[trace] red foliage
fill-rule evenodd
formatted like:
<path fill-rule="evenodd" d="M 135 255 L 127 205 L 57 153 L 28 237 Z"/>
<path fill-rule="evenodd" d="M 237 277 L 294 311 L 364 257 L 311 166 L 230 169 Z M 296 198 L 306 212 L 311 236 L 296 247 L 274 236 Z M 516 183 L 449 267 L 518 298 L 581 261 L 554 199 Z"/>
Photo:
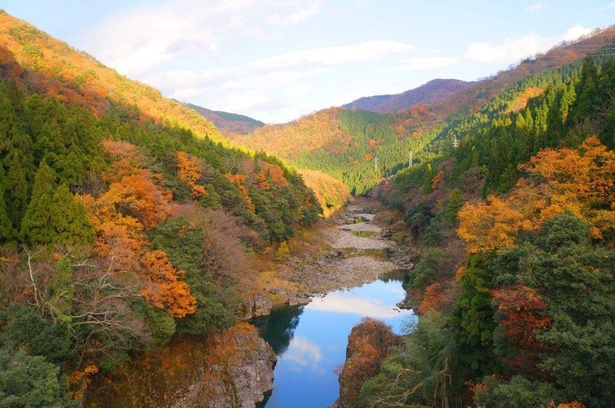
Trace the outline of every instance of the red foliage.
<path fill-rule="evenodd" d="M 417 308 L 417 312 L 422 315 L 426 314 L 431 308 L 437 310 L 443 306 L 446 302 L 446 298 L 444 292 L 442 292 L 440 283 L 433 283 L 426 288 L 423 300 L 419 307 Z"/>
<path fill-rule="evenodd" d="M 525 373 L 536 375 L 540 375 L 537 369 L 541 354 L 544 350 L 543 344 L 536 339 L 537 332 L 550 324 L 550 318 L 545 311 L 546 305 L 534 289 L 522 284 L 518 284 L 511 288 L 504 288 L 492 291 L 493 299 L 497 306 L 500 324 L 504 327 L 505 335 L 518 349 L 510 354 L 507 360 L 511 366 Z"/>

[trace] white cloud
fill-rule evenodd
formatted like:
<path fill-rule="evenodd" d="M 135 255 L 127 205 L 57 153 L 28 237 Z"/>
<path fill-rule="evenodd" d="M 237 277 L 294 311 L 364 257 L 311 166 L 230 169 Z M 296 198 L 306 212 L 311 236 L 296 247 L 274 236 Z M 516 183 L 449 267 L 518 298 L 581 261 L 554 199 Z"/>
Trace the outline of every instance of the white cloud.
<path fill-rule="evenodd" d="M 308 367 L 315 371 L 318 369 L 318 364 L 323 358 L 323 354 L 318 345 L 300 336 L 294 336 L 291 340 L 288 348 L 283 355 L 283 359 L 291 361 L 302 366 Z"/>
<path fill-rule="evenodd" d="M 537 2 L 539 3 L 536 3 L 526 7 L 526 10 L 530 12 L 535 12 L 544 8 L 544 6 L 541 2 Z"/>
<path fill-rule="evenodd" d="M 579 25 L 572 27 L 566 31 L 564 35 L 561 38 L 561 40 L 570 41 L 575 40 L 584 35 L 588 34 L 593 31 L 592 30 Z"/>
<path fill-rule="evenodd" d="M 478 42 L 471 44 L 466 51 L 464 57 L 471 62 L 491 64 L 496 63 L 500 64 L 505 63 L 512 63 L 545 50 L 554 44 L 553 40 L 548 39 L 535 35 L 529 35 L 522 37 L 508 40 L 503 43 L 498 45 L 482 42 Z"/>
<path fill-rule="evenodd" d="M 443 67 L 455 64 L 460 60 L 455 57 L 417 57 L 415 58 L 410 58 L 405 60 L 399 65 L 393 68 L 393 70 L 406 71 L 414 71 L 431 69 Z"/>
<path fill-rule="evenodd" d="M 281 24 L 285 25 L 292 24 L 296 24 L 304 21 L 318 14 L 321 7 L 322 1 L 318 0 L 313 2 L 309 6 L 290 13 L 286 15 L 280 14 L 273 14 L 268 20 L 276 24 Z"/>
<path fill-rule="evenodd" d="M 307 64 L 336 65 L 353 62 L 376 60 L 393 53 L 399 53 L 411 50 L 412 46 L 396 41 L 369 41 L 353 45 L 310 49 L 290 52 L 285 54 L 261 59 L 249 64 L 250 68 L 267 70 L 282 68 Z"/>
<path fill-rule="evenodd" d="M 280 38 L 282 27 L 299 23 L 317 15 L 321 8 L 321 0 L 316 1 L 306 7 L 303 2 L 290 2 L 239 0 L 212 0 L 204 2 L 197 2 L 190 0 L 166 0 L 157 5 L 133 8 L 103 19 L 83 40 L 83 48 L 87 49 L 100 60 L 128 76 L 139 77 L 151 72 L 169 62 L 201 60 L 221 50 L 226 41 L 239 38 L 260 41 L 267 41 Z"/>

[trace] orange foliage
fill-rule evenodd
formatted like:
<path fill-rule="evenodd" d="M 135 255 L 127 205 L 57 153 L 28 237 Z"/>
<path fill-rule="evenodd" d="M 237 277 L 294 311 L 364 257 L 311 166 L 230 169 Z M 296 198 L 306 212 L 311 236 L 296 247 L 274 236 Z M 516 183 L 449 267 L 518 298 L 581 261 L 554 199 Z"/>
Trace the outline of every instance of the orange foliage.
<path fill-rule="evenodd" d="M 303 117 L 297 120 L 284 124 L 268 125 L 255 129 L 251 135 L 237 137 L 235 140 L 243 145 L 291 160 L 298 159 L 302 152 L 310 152 L 322 149 L 340 154 L 347 150 L 352 140 L 351 136 L 341 130 L 337 117 L 340 108 L 330 108 Z"/>
<path fill-rule="evenodd" d="M 527 163 L 518 167 L 529 174 L 529 180 L 521 179 L 506 200 L 490 196 L 487 203 L 469 204 L 464 205 L 459 214 L 460 224 L 458 235 L 467 242 L 467 250 L 471 253 L 509 247 L 513 245 L 519 231 L 539 229 L 544 221 L 564 212 L 569 211 L 578 217 L 592 224 L 591 232 L 594 238 L 601 239 L 605 231 L 615 229 L 615 152 L 609 151 L 599 141 L 596 137 L 589 137 L 578 151 L 564 148 L 558 150 L 546 149 L 540 152 Z"/>
<path fill-rule="evenodd" d="M 499 248 L 512 246 L 515 241 L 516 235 L 520 230 L 529 228 L 523 219 L 523 214 L 511 208 L 506 201 L 494 196 L 488 196 L 489 203 L 480 203 L 473 205 L 466 203 L 458 213 L 460 224 L 458 231 L 458 235 L 467 242 L 467 250 L 471 253 L 483 252 Z"/>
<path fill-rule="evenodd" d="M 538 87 L 529 87 L 515 99 L 512 103 L 512 108 L 507 112 L 518 112 L 525 108 L 527 105 L 528 100 L 542 94 L 543 90 Z"/>
<path fill-rule="evenodd" d="M 163 309 L 173 317 L 180 318 L 192 313 L 196 310 L 196 300 L 191 294 L 189 288 L 186 283 L 177 280 L 185 273 L 181 270 L 177 270 L 173 267 L 164 251 L 156 250 L 144 254 L 141 259 L 142 268 L 143 274 L 149 278 L 150 284 L 144 289 L 143 296 L 154 305 L 159 308 Z"/>
<path fill-rule="evenodd" d="M 74 371 L 68 376 L 67 380 L 68 386 L 72 389 L 71 396 L 72 400 L 81 401 L 87 388 L 91 381 L 91 376 L 96 374 L 99 372 L 99 368 L 96 365 L 90 364 L 83 369 Z"/>
<path fill-rule="evenodd" d="M 504 326 L 507 337 L 520 347 L 524 349 L 540 349 L 541 345 L 537 340 L 535 335 L 538 330 L 546 327 L 550 322 L 550 318 L 545 311 L 546 305 L 542 300 L 535 290 L 522 284 L 518 284 L 513 288 L 505 288 L 494 290 L 492 294 L 497 306 L 497 310 L 503 317 L 498 321 Z"/>
<path fill-rule="evenodd" d="M 255 211 L 255 207 L 249 195 L 249 193 L 246 187 L 246 175 L 242 174 L 234 174 L 228 173 L 224 176 L 235 185 L 239 190 L 244 198 L 246 202 L 247 208 L 253 212 Z"/>
<path fill-rule="evenodd" d="M 583 408 L 585 407 L 581 402 L 574 400 L 576 401 L 567 402 L 558 404 L 557 407 L 558 408 Z"/>
<path fill-rule="evenodd" d="M 433 179 L 432 182 L 432 189 L 438 189 L 439 184 L 442 179 L 444 175 L 444 171 L 442 170 L 440 170 Z"/>
<path fill-rule="evenodd" d="M 338 403 L 339 407 L 356 407 L 358 394 L 364 382 L 378 373 L 381 364 L 386 357 L 389 347 L 400 343 L 400 338 L 394 334 L 389 326 L 372 318 L 363 318 L 360 324 L 353 328 L 349 337 L 347 351 L 347 359 L 339 376 L 340 390 L 340 397 Z"/>
<path fill-rule="evenodd" d="M 156 176 L 147 170 L 134 166 L 137 155 L 137 148 L 128 143 L 107 142 L 105 146 L 117 159 L 107 176 L 107 180 L 114 180 L 107 191 L 97 198 L 87 195 L 82 197 L 90 220 L 97 234 L 96 243 L 96 253 L 99 259 L 111 259 L 110 269 L 117 272 L 128 273 L 136 273 L 142 282 L 142 295 L 150 302 L 157 307 L 165 310 L 171 315 L 178 318 L 194 312 L 196 307 L 196 299 L 192 296 L 186 283 L 179 281 L 184 272 L 174 268 L 163 251 L 147 251 L 150 243 L 144 231 L 155 227 L 169 215 L 171 196 L 154 182 Z M 121 176 L 112 176 L 119 167 Z"/>
<path fill-rule="evenodd" d="M 258 164 L 261 168 L 259 173 L 257 175 L 257 180 L 261 188 L 265 190 L 270 190 L 271 186 L 268 181 L 272 182 L 272 183 L 281 187 L 285 187 L 289 185 L 288 180 L 284 177 L 283 170 L 277 165 L 262 161 L 259 161 Z"/>
<path fill-rule="evenodd" d="M 203 186 L 196 183 L 202 178 L 203 166 L 198 163 L 198 159 L 184 152 L 177 152 L 177 159 L 178 165 L 177 176 L 191 187 L 192 191 L 192 198 L 198 200 L 207 194 L 207 192 Z"/>
<path fill-rule="evenodd" d="M 441 283 L 433 283 L 426 288 L 423 300 L 419 307 L 417 308 L 417 312 L 422 315 L 426 314 L 431 308 L 437 310 L 443 306 L 446 301 L 445 296 L 441 289 Z"/>

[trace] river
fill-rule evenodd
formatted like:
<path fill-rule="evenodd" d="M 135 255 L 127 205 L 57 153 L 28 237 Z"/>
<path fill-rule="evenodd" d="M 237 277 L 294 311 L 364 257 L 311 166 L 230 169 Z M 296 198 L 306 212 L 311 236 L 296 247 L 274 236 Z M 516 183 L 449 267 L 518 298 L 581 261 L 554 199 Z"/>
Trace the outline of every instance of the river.
<path fill-rule="evenodd" d="M 344 364 L 348 336 L 353 326 L 359 323 L 363 317 L 368 316 L 381 320 L 392 327 L 395 333 L 401 334 L 407 324 L 412 323 L 416 318 L 411 310 L 401 310 L 395 305 L 405 297 L 400 275 L 390 274 L 374 282 L 346 290 L 334 291 L 323 297 L 316 298 L 304 307 L 285 307 L 274 310 L 270 316 L 261 318 L 255 321 L 263 338 L 270 344 L 279 358 L 274 372 L 274 388 L 271 395 L 266 402 L 265 407 L 328 407 L 335 402 L 339 394 L 338 376 L 335 369 Z"/>

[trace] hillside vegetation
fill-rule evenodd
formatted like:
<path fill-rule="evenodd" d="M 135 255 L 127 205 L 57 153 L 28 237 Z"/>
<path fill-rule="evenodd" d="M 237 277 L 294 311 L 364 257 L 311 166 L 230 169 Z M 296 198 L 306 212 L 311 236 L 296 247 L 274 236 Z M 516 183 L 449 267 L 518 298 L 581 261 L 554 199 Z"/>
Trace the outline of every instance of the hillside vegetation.
<path fill-rule="evenodd" d="M 407 233 L 408 244 L 416 249 L 418 262 L 407 277 L 411 304 L 421 317 L 401 347 L 391 348 L 377 375 L 357 385 L 357 405 L 385 407 L 415 406 L 550 407 L 599 407 L 615 405 L 614 385 L 615 341 L 613 306 L 615 291 L 615 112 L 615 62 L 611 45 L 582 61 L 520 80 L 480 110 L 447 128 L 426 148 L 423 162 L 383 182 L 371 193 L 404 213 L 405 226 L 396 225 L 398 238 Z M 460 141 L 456 150 L 450 144 L 452 134 Z"/>
<path fill-rule="evenodd" d="M 164 100 L 157 91 L 129 80 L 31 26 L 3 13 L 0 17 L 0 177 L 0 395 L 0 407 L 72 406 L 81 402 L 91 378 L 112 371 L 138 351 L 164 347 L 177 333 L 207 336 L 230 327 L 251 312 L 245 309 L 263 290 L 260 273 L 263 262 L 270 266 L 277 254 L 289 254 L 288 239 L 317 220 L 322 211 L 314 195 L 298 173 L 273 156 L 223 146 L 214 125 L 173 101 Z"/>
<path fill-rule="evenodd" d="M 192 130 L 198 136 L 206 136 L 216 141 L 223 140 L 213 123 L 177 102 L 162 97 L 159 91 L 145 84 L 130 80 L 102 64 L 86 53 L 74 49 L 65 43 L 51 37 L 35 27 L 0 10 L 0 35 L 3 41 L 0 47 L 0 58 L 6 74 L 18 76 L 34 90 L 41 95 L 50 95 L 64 102 L 81 104 L 99 117 L 109 112 L 111 100 L 134 110 L 142 120 L 150 118 Z"/>
<path fill-rule="evenodd" d="M 196 111 L 196 112 L 213 122 L 220 131 L 227 137 L 231 137 L 234 135 L 243 135 L 251 133 L 257 128 L 266 125 L 262 122 L 244 115 L 237 114 L 220 111 L 213 111 L 190 103 L 186 103 L 185 106 Z"/>
<path fill-rule="evenodd" d="M 350 109 L 359 109 L 382 113 L 390 112 L 394 112 L 410 108 L 413 106 L 421 104 L 429 104 L 444 99 L 458 90 L 463 89 L 472 85 L 472 83 L 453 79 L 434 79 L 414 89 L 409 90 L 399 94 L 389 95 L 383 95 L 360 98 L 343 106 L 343 108 Z"/>

